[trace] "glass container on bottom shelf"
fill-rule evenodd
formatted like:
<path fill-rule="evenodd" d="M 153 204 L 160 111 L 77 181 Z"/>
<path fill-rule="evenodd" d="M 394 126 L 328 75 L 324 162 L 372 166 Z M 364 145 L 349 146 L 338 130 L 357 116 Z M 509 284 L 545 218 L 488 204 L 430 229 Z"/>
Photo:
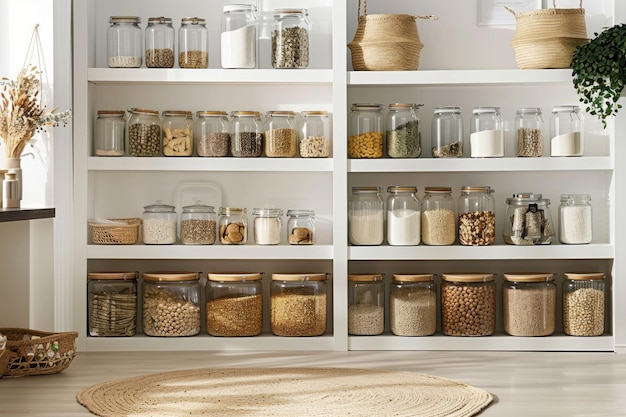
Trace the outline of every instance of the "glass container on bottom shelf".
<path fill-rule="evenodd" d="M 495 191 L 487 186 L 463 186 L 461 190 L 461 194 L 459 198 L 459 223 L 458 237 L 460 245 L 471 246 L 481 246 L 492 245 L 495 241 L 495 213 L 494 200 L 491 194 Z"/>
<path fill-rule="evenodd" d="M 551 156 L 582 156 L 584 152 L 584 138 L 583 117 L 579 106 L 576 105 L 572 106 L 557 106 L 553 107 L 551 121 Z"/>
<path fill-rule="evenodd" d="M 555 332 L 556 312 L 556 286 L 553 273 L 505 273 L 503 288 L 503 315 L 504 329 L 507 334 L 515 336 L 547 336 Z"/>
<path fill-rule="evenodd" d="M 379 245 L 383 243 L 384 237 L 384 203 L 380 196 L 380 187 L 369 187 L 352 187 L 352 195 L 349 202 L 348 222 L 349 236 L 349 242 L 353 245 Z"/>
<path fill-rule="evenodd" d="M 137 272 L 90 272 L 88 276 L 88 322 L 89 336 L 96 337 L 108 337 L 131 336 L 135 335 L 137 319 Z"/>
<path fill-rule="evenodd" d="M 391 186 L 386 190 L 390 195 L 387 201 L 387 241 L 389 245 L 396 246 L 412 246 L 419 245 L 420 241 L 420 202 L 416 195 L 417 191 L 417 187 L 407 186 Z"/>
<path fill-rule="evenodd" d="M 288 219 L 287 224 L 287 240 L 290 245 L 311 245 L 315 243 L 316 239 L 316 230 L 315 213 L 313 210 L 297 209 L 289 209 L 287 212 Z"/>
<path fill-rule="evenodd" d="M 348 333 L 351 335 L 378 335 L 384 333 L 385 315 L 385 293 L 384 274 L 348 274 Z"/>
<path fill-rule="evenodd" d="M 437 290 L 433 274 L 394 274 L 390 286 L 389 303 L 390 325 L 392 333 L 399 336 L 428 336 L 435 333 L 437 322 Z"/>
<path fill-rule="evenodd" d="M 504 230 L 503 236 L 506 243 L 516 245 L 529 245 L 550 244 L 555 233 L 553 227 L 552 219 L 549 207 L 550 203 L 550 199 L 543 199 L 542 194 L 536 193 L 520 193 L 514 195 L 510 198 L 506 198 L 506 210 Z"/>
<path fill-rule="evenodd" d="M 421 239 L 424 244 L 438 246 L 455 244 L 456 238 L 456 203 L 452 197 L 450 187 L 425 187 L 425 194 L 422 200 L 421 207 Z"/>
<path fill-rule="evenodd" d="M 604 332 L 605 327 L 606 291 L 605 273 L 591 272 L 589 273 L 564 273 L 564 279 L 562 288 L 563 300 L 562 298 L 563 330 L 566 335 L 577 336 L 601 336 Z"/>
<path fill-rule="evenodd" d="M 459 274 L 443 274 L 441 289 L 441 327 L 443 335 L 454 336 L 488 336 L 494 333 L 496 320 L 496 287 L 493 273 L 461 273 Z"/>

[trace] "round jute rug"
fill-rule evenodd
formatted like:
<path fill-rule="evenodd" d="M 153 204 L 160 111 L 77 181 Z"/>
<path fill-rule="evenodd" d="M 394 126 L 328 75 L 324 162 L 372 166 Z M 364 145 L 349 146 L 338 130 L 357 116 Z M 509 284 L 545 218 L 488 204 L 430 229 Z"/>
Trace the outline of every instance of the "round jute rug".
<path fill-rule="evenodd" d="M 76 396 L 78 402 L 94 414 L 104 417 L 160 417 L 196 416 L 225 417 L 229 416 L 340 417 L 344 416 L 451 417 L 467 417 L 475 415 L 490 404 L 494 398 L 487 391 L 451 380 L 419 373 L 341 368 L 213 368 L 175 371 L 110 381 L 83 389 Z"/>

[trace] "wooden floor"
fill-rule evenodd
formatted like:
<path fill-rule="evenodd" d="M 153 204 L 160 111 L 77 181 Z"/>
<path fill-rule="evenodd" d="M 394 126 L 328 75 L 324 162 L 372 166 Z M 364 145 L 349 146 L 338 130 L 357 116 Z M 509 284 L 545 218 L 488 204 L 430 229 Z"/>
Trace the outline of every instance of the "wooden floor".
<path fill-rule="evenodd" d="M 626 354 L 602 353 L 438 352 L 404 352 L 194 352 L 114 352 L 100 353 L 92 352 L 79 354 L 67 371 L 55 375 L 0 379 L 0 415 L 13 417 L 26 416 L 50 417 L 91 416 L 84 408 L 75 402 L 75 393 L 83 387 L 108 380 L 162 371 L 204 367 L 240 367 L 323 366 L 413 371 L 457 380 L 488 390 L 496 399 L 480 416 L 487 417 L 611 417 L 626 416 Z"/>

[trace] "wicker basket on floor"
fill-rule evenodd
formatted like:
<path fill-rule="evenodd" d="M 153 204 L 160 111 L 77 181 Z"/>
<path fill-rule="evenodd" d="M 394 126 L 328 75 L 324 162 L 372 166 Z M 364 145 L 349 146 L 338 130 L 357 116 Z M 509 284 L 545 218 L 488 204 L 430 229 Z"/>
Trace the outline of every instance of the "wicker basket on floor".
<path fill-rule="evenodd" d="M 124 224 L 113 224 L 93 222 L 88 222 L 92 232 L 92 240 L 94 244 L 122 245 L 135 244 L 138 240 L 139 230 L 139 226 L 141 223 L 141 219 L 137 218 L 122 218 L 118 219 L 109 219 L 112 221 Z"/>

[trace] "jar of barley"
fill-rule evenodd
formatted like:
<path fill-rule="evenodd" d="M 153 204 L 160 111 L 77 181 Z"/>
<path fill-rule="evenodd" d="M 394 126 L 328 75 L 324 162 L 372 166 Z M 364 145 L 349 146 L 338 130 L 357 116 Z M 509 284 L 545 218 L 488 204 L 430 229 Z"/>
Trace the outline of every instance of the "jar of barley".
<path fill-rule="evenodd" d="M 443 335 L 456 336 L 488 336 L 494 333 L 496 320 L 496 287 L 493 273 L 456 273 L 456 274 L 442 274 L 441 297 L 441 326 Z"/>
<path fill-rule="evenodd" d="M 266 157 L 293 157 L 297 156 L 298 140 L 298 131 L 296 127 L 295 114 L 293 111 L 269 111 L 266 115 L 266 127 L 264 135 L 264 148 Z"/>
<path fill-rule="evenodd" d="M 589 273 L 564 273 L 565 279 L 563 283 L 563 298 L 562 302 L 563 308 L 563 327 L 565 335 L 578 336 L 600 336 L 604 333 L 605 325 L 606 293 L 605 273 L 597 272 Z"/>
<path fill-rule="evenodd" d="M 399 336 L 428 336 L 435 333 L 437 321 L 437 290 L 433 274 L 394 274 L 390 287 L 389 303 L 390 325 L 392 333 Z"/>
<path fill-rule="evenodd" d="M 505 273 L 502 294 L 504 330 L 508 334 L 514 336 L 547 336 L 555 332 L 556 310 L 556 286 L 553 273 Z"/>

